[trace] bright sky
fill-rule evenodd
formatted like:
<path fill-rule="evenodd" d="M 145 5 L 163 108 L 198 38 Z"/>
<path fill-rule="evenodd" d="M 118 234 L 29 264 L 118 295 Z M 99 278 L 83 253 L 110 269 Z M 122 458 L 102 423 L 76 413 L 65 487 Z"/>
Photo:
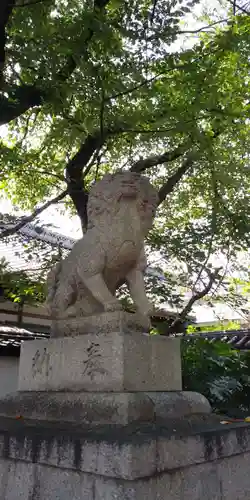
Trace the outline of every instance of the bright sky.
<path fill-rule="evenodd" d="M 52 224 L 55 228 L 51 228 L 60 233 L 73 238 L 77 238 L 81 237 L 81 229 L 79 217 L 71 217 L 67 214 L 62 214 L 60 208 L 52 206 L 40 215 L 39 222 Z M 216 20 L 221 19 L 225 16 L 225 10 L 221 6 L 222 2 L 219 0 L 209 0 L 209 4 L 206 0 L 204 0 L 193 10 L 192 14 L 186 16 L 185 21 L 181 26 L 181 30 L 195 30 L 207 25 L 207 21 L 197 21 L 197 17 L 198 17 L 207 12 L 212 13 Z M 232 319 L 238 318 L 238 315 L 227 307 L 220 305 L 216 306 L 216 315 L 211 310 L 203 306 L 197 306 L 194 310 L 195 313 L 199 322 L 206 321 L 211 321 L 226 317 Z M 181 37 L 179 39 L 173 46 L 173 50 L 179 50 L 180 47 L 191 47 L 197 39 L 197 35 L 192 35 L 188 34 Z M 0 192 L 0 212 L 5 213 L 11 213 L 17 215 L 23 215 L 23 212 L 18 212 L 16 207 L 13 207 L 9 200 L 7 200 Z M 3 137 L 6 133 L 6 127 L 0 127 L 0 137 Z M 5 249 L 2 246 L 2 253 L 0 247 L 0 257 L 5 253 Z"/>

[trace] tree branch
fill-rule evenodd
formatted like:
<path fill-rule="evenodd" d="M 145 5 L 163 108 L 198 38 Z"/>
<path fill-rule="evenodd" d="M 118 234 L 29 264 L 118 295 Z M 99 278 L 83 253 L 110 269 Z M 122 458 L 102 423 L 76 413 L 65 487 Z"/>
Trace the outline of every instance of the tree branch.
<path fill-rule="evenodd" d="M 228 22 L 228 19 L 226 18 L 219 20 L 212 23 L 208 25 L 202 26 L 202 27 L 195 30 L 183 30 L 177 31 L 177 34 L 197 34 L 203 31 L 218 25 L 219 24 Z"/>
<path fill-rule="evenodd" d="M 150 15 L 150 21 L 151 25 L 153 24 L 155 13 L 157 4 L 157 0 L 154 0 L 153 3 L 152 13 Z"/>
<path fill-rule="evenodd" d="M 159 73 L 158 73 L 150 78 L 147 78 L 143 80 L 139 83 L 115 94 L 107 96 L 104 101 L 110 101 L 117 98 L 122 97 L 134 92 L 151 83 L 152 83 L 162 76 L 162 77 L 166 75 L 168 73 L 170 73 L 174 71 L 185 71 L 185 69 L 189 69 L 190 67 L 190 63 L 182 63 L 178 64 L 174 63 L 167 69 L 165 69 Z"/>
<path fill-rule="evenodd" d="M 1 231 L 0 235 L 0 239 L 2 239 L 9 236 L 14 234 L 24 227 L 26 224 L 31 222 L 39 215 L 50 206 L 57 203 L 64 198 L 68 194 L 68 190 L 65 190 L 62 192 L 54 198 L 46 202 L 46 203 L 39 207 L 35 209 L 33 213 L 28 216 L 26 216 L 22 217 L 20 221 L 17 224 L 12 227 L 5 230 Z"/>
<path fill-rule="evenodd" d="M 233 9 L 233 13 L 235 16 L 236 12 L 236 8 L 237 9 L 243 13 L 249 16 L 250 14 L 250 12 L 243 7 L 245 6 L 241 6 L 234 0 L 228 0 L 228 2 L 232 5 Z"/>
<path fill-rule="evenodd" d="M 108 131 L 105 129 L 101 135 L 99 131 L 93 134 L 89 134 L 77 152 L 73 157 L 68 163 L 66 167 L 66 179 L 68 183 L 73 178 L 78 175 L 80 170 L 82 174 L 82 168 L 86 165 L 97 148 L 98 149 L 104 143 L 108 135 Z"/>
<path fill-rule="evenodd" d="M 0 125 L 6 124 L 21 115 L 28 110 L 36 106 L 41 106 L 43 101 L 46 97 L 46 94 L 42 90 L 35 87 L 35 85 L 28 85 L 24 86 L 20 86 L 10 91 L 7 98 L 5 95 L 0 95 Z"/>
<path fill-rule="evenodd" d="M 183 309 L 180 314 L 177 315 L 177 316 L 172 323 L 169 328 L 169 332 L 174 332 L 175 327 L 178 322 L 184 320 L 190 312 L 195 302 L 199 301 L 200 300 L 209 293 L 222 268 L 218 268 L 213 272 L 212 272 L 208 269 L 206 269 L 207 275 L 208 273 L 209 280 L 206 286 L 200 291 L 194 294 L 190 299 L 187 304 Z"/>
<path fill-rule="evenodd" d="M 100 124 L 100 130 L 88 135 L 76 154 L 73 157 L 66 165 L 66 180 L 69 194 L 73 202 L 81 221 L 83 232 L 85 232 L 87 227 L 87 211 L 88 193 L 85 188 L 84 183 L 84 179 L 89 172 L 92 165 L 87 165 L 93 154 L 97 151 L 99 152 L 101 148 L 104 144 L 107 138 L 126 131 L 126 124 L 120 123 L 122 124 L 117 123 L 116 126 L 109 128 L 103 128 L 102 124 Z M 84 171 L 82 170 L 86 167 Z"/>
<path fill-rule="evenodd" d="M 106 97 L 105 100 L 107 102 L 129 94 L 135 91 L 140 89 L 144 86 L 148 85 L 150 83 L 154 82 L 158 78 L 164 74 L 162 71 L 161 73 L 157 74 L 150 78 L 144 80 L 136 85 L 135 85 L 117 93 Z"/>
<path fill-rule="evenodd" d="M 189 170 L 191 169 L 193 165 L 197 160 L 201 156 L 202 150 L 193 149 L 192 151 L 188 152 L 186 158 L 182 164 L 172 176 L 170 176 L 166 183 L 160 188 L 159 193 L 159 204 L 163 202 L 168 194 L 172 192 L 176 185 L 185 174 Z M 213 140 L 217 138 L 222 132 L 222 130 L 218 128 L 217 130 L 214 130 Z"/>
<path fill-rule="evenodd" d="M 187 157 L 183 162 L 182 164 L 172 176 L 170 176 L 166 183 L 160 188 L 159 193 L 159 204 L 163 202 L 166 198 L 168 194 L 172 192 L 176 185 L 185 174 L 193 165 L 195 161 L 196 161 L 200 154 L 199 152 L 195 151 L 191 151 L 187 156 Z"/>
<path fill-rule="evenodd" d="M 173 151 L 162 153 L 164 154 L 151 156 L 147 158 L 139 160 L 132 165 L 130 170 L 133 172 L 142 172 L 149 168 L 166 162 L 170 162 L 177 159 L 185 153 L 188 148 L 189 144 L 190 146 L 190 141 L 180 145 L 175 149 Z"/>
<path fill-rule="evenodd" d="M 0 125 L 6 124 L 19 116 L 34 106 L 41 106 L 44 101 L 48 101 L 50 97 L 50 91 L 45 91 L 38 86 L 43 82 L 37 81 L 32 85 L 21 85 L 8 92 L 8 97 L 4 96 L 0 96 Z M 57 73 L 56 80 L 65 82 L 71 75 L 77 67 L 77 62 L 73 55 L 71 54 L 62 68 L 61 67 Z M 88 50 L 87 52 L 88 45 L 95 33 L 93 26 L 89 26 L 82 41 L 83 53 L 82 55 L 86 58 L 88 57 Z M 110 0 L 96 0 L 94 6 L 94 11 L 99 11 L 105 9 Z M 4 43 L 4 48 L 6 43 L 5 26 L 4 24 L 4 39 L 1 33 L 1 22 L 0 24 L 0 52 L 1 50 L 1 43 Z M 4 0 L 7 5 L 14 4 L 14 0 Z M 1 71 L 1 51 L 0 53 L 0 73 Z M 3 42 L 1 42 L 1 37 L 3 38 Z M 0 12 L 0 19 L 1 17 L 1 10 Z"/>
<path fill-rule="evenodd" d="M 68 192 L 73 202 L 81 221 L 83 232 L 85 232 L 87 227 L 87 210 L 88 194 L 84 186 L 84 178 L 87 174 L 89 170 L 86 170 L 84 175 L 83 172 L 83 168 L 88 163 L 95 151 L 99 149 L 104 143 L 108 135 L 108 131 L 103 129 L 102 133 L 98 132 L 94 134 L 88 135 L 86 139 L 72 159 L 68 163 L 66 167 L 66 179 L 68 188 Z"/>
<path fill-rule="evenodd" d="M 208 247 L 207 255 L 199 271 L 195 282 L 193 286 L 193 290 L 195 290 L 195 288 L 200 279 L 203 272 L 205 270 L 211 255 L 212 251 L 213 244 L 217 228 L 217 215 L 218 199 L 217 188 L 216 179 L 214 173 L 214 168 L 212 168 L 211 176 L 213 193 L 214 193 L 212 204 L 211 225 L 211 235 Z"/>

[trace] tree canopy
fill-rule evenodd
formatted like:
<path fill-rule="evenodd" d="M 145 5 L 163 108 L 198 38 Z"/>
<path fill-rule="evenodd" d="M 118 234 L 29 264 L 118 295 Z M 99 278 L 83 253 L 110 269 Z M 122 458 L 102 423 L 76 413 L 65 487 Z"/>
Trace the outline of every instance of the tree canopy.
<path fill-rule="evenodd" d="M 245 262 L 238 262 L 238 253 L 248 251 L 250 212 L 249 136 L 250 118 L 249 82 L 250 12 L 246 4 L 224 1 L 224 19 L 215 13 L 213 18 L 204 17 L 204 29 L 198 29 L 199 35 L 193 47 L 176 50 L 178 39 L 186 33 L 183 24 L 186 14 L 192 13 L 200 0 L 1 0 L 0 13 L 0 124 L 4 126 L 0 147 L 0 188 L 15 205 L 26 211 L 34 211 L 29 220 L 51 204 L 63 200 L 68 210 L 79 215 L 84 231 L 87 223 L 88 186 L 107 172 L 122 168 L 145 173 L 159 189 L 160 203 L 154 229 L 148 240 L 150 251 L 161 258 L 160 269 L 165 281 L 156 276 L 149 279 L 149 291 L 157 296 L 159 300 L 179 305 L 183 302 L 182 291 L 191 290 L 191 299 L 181 314 L 186 315 L 196 300 L 207 295 L 209 300 L 226 299 L 242 309 L 245 299 L 237 293 L 238 288 L 248 290 L 248 269 Z M 14 230 L 2 232 L 1 237 L 6 237 L 25 224 L 25 217 Z"/>

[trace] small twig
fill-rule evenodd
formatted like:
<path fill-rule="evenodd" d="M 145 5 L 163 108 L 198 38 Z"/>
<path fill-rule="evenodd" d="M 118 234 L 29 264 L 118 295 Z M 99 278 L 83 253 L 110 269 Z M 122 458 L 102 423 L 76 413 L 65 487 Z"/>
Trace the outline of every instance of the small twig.
<path fill-rule="evenodd" d="M 123 91 L 117 93 L 112 95 L 105 98 L 105 101 L 110 101 L 110 100 L 118 98 L 131 93 L 149 84 L 150 83 L 152 83 L 160 77 L 164 77 L 168 73 L 172 72 L 172 71 L 189 69 L 190 67 L 190 63 L 181 63 L 181 64 L 169 67 L 169 68 L 164 70 L 164 72 L 161 72 L 157 74 L 150 78 L 144 80 L 140 83 Z"/>
<path fill-rule="evenodd" d="M 28 134 L 29 130 L 29 125 L 32 114 L 32 112 L 28 114 L 25 122 L 24 131 L 23 137 L 17 142 L 17 145 L 22 145 L 26 138 Z"/>
<path fill-rule="evenodd" d="M 34 129 L 39 115 L 41 110 L 39 109 L 38 109 L 34 112 L 33 110 L 33 113 L 35 113 L 35 116 L 29 132 L 32 133 Z"/>
<path fill-rule="evenodd" d="M 132 157 L 133 146 L 131 142 L 130 141 L 129 149 L 126 160 L 125 161 L 121 166 L 121 170 L 122 170 L 128 165 L 132 163 L 131 161 Z"/>
<path fill-rule="evenodd" d="M 64 176 L 59 174 L 56 174 L 52 172 L 46 170 L 40 169 L 36 169 L 35 167 L 34 172 L 35 173 L 39 173 L 43 175 L 47 175 L 51 177 L 54 177 L 64 182 L 65 180 Z"/>
<path fill-rule="evenodd" d="M 230 302 L 227 297 L 224 296 L 223 299 L 225 303 L 226 304 L 228 305 L 230 309 L 234 310 L 236 312 L 244 319 L 246 319 L 246 315 L 242 310 L 242 309 L 236 306 L 236 307 L 230 303 Z M 226 286 L 222 284 L 222 286 L 227 292 L 227 290 Z"/>
<path fill-rule="evenodd" d="M 104 116 L 106 99 L 105 98 L 105 92 L 103 84 L 103 79 L 98 73 L 98 79 L 100 87 L 101 94 L 100 113 L 100 132 L 102 138 L 104 134 Z"/>
<path fill-rule="evenodd" d="M 21 85 L 25 85 L 25 83 L 20 75 L 16 70 L 14 66 L 14 63 L 9 63 L 9 64 L 11 68 L 12 73 L 14 74 L 21 84 Z"/>
<path fill-rule="evenodd" d="M 126 128 L 126 130 L 124 130 L 124 134 L 125 133 L 142 134 L 165 133 L 165 134 L 169 132 L 176 131 L 176 125 L 168 128 L 160 128 L 142 129 L 138 129 Z M 182 122 L 182 124 L 189 124 L 194 123 L 195 119 L 194 118 Z M 154 123 L 155 121 L 156 120 L 152 119 L 147 122 L 149 123 Z M 161 115 L 159 117 L 163 116 L 162 112 Z"/>
<path fill-rule="evenodd" d="M 143 80 L 142 82 L 136 85 L 125 90 L 112 95 L 108 96 L 105 98 L 106 102 L 117 98 L 122 97 L 131 93 L 142 88 L 142 87 L 151 83 L 161 76 L 162 76 L 166 73 L 161 72 L 153 77 L 152 78 Z"/>
<path fill-rule="evenodd" d="M 190 299 L 187 304 L 183 309 L 180 314 L 179 313 L 170 326 L 171 331 L 173 331 L 173 329 L 179 321 L 180 321 L 186 318 L 186 317 L 190 312 L 195 302 L 196 302 L 201 299 L 208 294 L 212 287 L 219 274 L 219 273 L 222 268 L 218 268 L 213 272 L 212 272 L 208 269 L 206 269 L 207 275 L 208 273 L 209 279 L 208 283 L 204 288 L 204 289 L 194 294 Z"/>
<path fill-rule="evenodd" d="M 231 5 L 233 6 L 234 14 L 236 13 L 236 8 L 240 11 L 249 16 L 250 14 L 250 12 L 245 9 L 244 6 L 239 6 L 241 5 L 237 4 L 235 0 L 228 0 Z"/>
<path fill-rule="evenodd" d="M 222 23 L 227 23 L 228 21 L 228 19 L 226 18 L 218 21 L 216 21 L 208 25 L 202 27 L 195 30 L 185 30 L 181 31 L 181 30 L 176 32 L 176 34 L 197 34 L 215 26 Z"/>
<path fill-rule="evenodd" d="M 216 231 L 217 208 L 217 204 L 218 196 L 217 189 L 216 180 L 214 176 L 214 170 L 212 170 L 212 183 L 214 194 L 212 205 L 211 229 L 211 236 L 209 244 L 208 249 L 207 255 L 204 262 L 201 267 L 199 272 L 198 273 L 196 280 L 193 286 L 193 290 L 195 290 L 195 288 L 200 279 L 201 276 L 203 272 L 206 267 L 208 262 L 211 255 L 213 243 Z"/>
<path fill-rule="evenodd" d="M 227 261 L 223 272 L 217 285 L 213 291 L 211 295 L 211 297 L 214 297 L 218 290 L 222 284 L 225 277 L 227 273 L 229 264 L 230 250 L 230 243 L 229 246 L 227 254 Z"/>

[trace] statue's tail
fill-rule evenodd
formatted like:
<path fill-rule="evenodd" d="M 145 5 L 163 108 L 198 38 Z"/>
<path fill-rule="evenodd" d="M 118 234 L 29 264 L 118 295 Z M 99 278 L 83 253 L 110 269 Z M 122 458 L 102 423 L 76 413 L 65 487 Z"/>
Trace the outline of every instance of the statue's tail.
<path fill-rule="evenodd" d="M 59 279 L 59 276 L 61 272 L 62 266 L 62 261 L 60 261 L 54 266 L 48 274 L 47 279 L 47 296 L 46 300 L 45 305 L 48 309 L 51 312 L 53 308 L 53 305 Z"/>

